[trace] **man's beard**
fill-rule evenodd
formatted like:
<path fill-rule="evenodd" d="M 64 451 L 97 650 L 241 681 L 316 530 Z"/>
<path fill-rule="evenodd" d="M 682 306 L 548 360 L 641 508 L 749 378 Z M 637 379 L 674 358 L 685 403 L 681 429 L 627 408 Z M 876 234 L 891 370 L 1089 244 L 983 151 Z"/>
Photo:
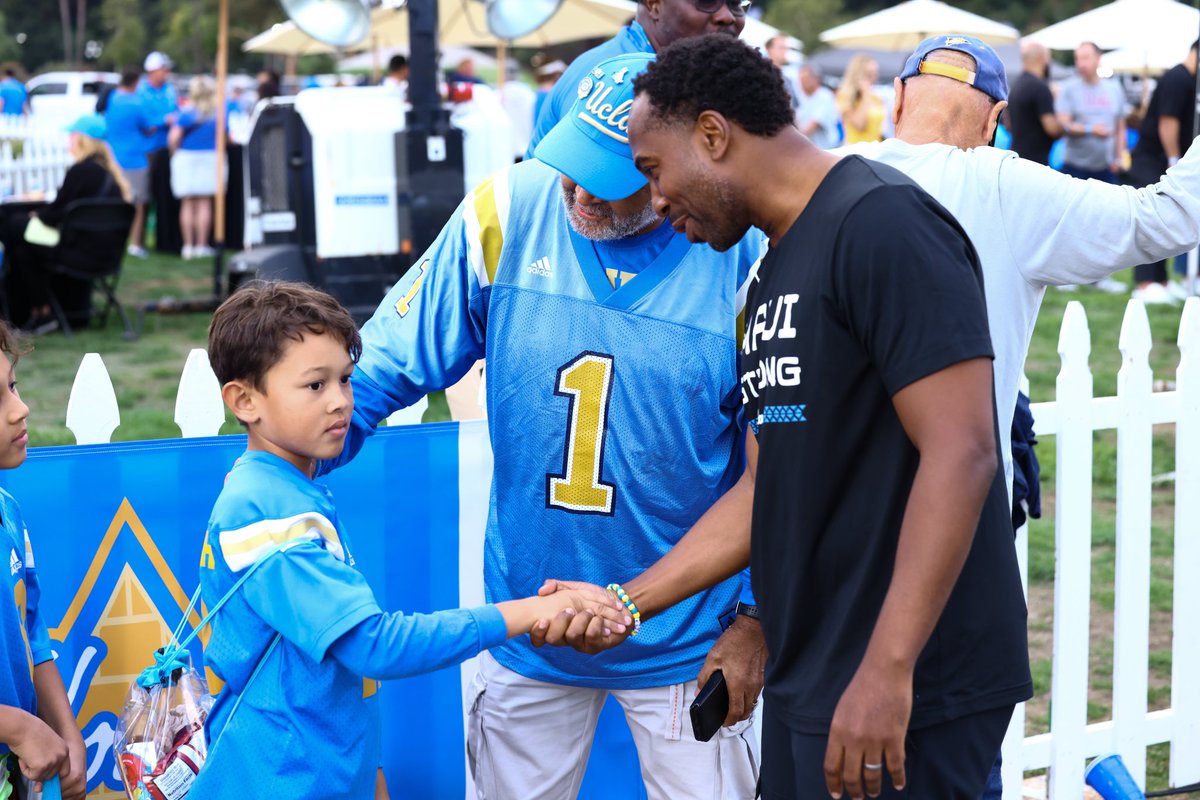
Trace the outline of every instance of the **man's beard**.
<path fill-rule="evenodd" d="M 564 205 L 571 225 L 575 231 L 586 238 L 596 241 L 611 241 L 629 237 L 650 228 L 660 219 L 649 202 L 638 212 L 625 216 L 618 216 L 608 204 L 588 206 L 589 213 L 600 216 L 599 220 L 584 219 L 578 211 L 574 188 L 563 187 Z"/>

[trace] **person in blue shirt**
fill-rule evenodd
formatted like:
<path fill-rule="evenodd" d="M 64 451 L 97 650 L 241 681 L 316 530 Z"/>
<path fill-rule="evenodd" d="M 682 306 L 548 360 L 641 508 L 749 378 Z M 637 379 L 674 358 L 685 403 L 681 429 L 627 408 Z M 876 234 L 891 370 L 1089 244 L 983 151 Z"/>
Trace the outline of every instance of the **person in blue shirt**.
<path fill-rule="evenodd" d="M 539 143 L 572 106 L 579 83 L 596 64 L 611 57 L 628 53 L 658 53 L 676 40 L 716 32 L 740 36 L 752 0 L 638 0 L 637 16 L 612 38 L 576 58 L 567 68 L 537 112 L 533 135 L 525 157 L 532 158 Z"/>
<path fill-rule="evenodd" d="M 383 611 L 356 565 L 352 546 L 328 488 L 312 479 L 317 460 L 335 458 L 342 450 L 355 402 L 350 377 L 362 345 L 352 317 L 330 295 L 302 284 L 277 282 L 241 288 L 216 311 L 209 332 L 209 356 L 227 406 L 247 429 L 248 446 L 231 471 L 211 514 L 201 555 L 200 582 L 204 603 L 211 609 L 256 562 L 263 561 L 215 615 L 204 661 L 223 683 L 205 723 L 208 757 L 189 793 L 194 797 L 212 797 L 374 798 L 381 747 L 381 729 L 376 703 L 364 703 L 364 678 L 395 679 L 451 666 L 540 625 L 564 611 L 596 613 L 611 621 L 616 636 L 632 621 L 621 604 L 604 596 L 530 597 L 481 607 L 411 615 Z"/>
<path fill-rule="evenodd" d="M 21 116 L 28 112 L 28 94 L 24 85 L 16 76 L 13 68 L 5 68 L 4 73 L 4 79 L 0 81 L 0 112 L 6 115 Z"/>
<path fill-rule="evenodd" d="M 179 205 L 171 191 L 170 180 L 170 154 L 167 147 L 168 132 L 179 113 L 178 93 L 169 79 L 173 63 L 165 54 L 156 51 L 150 53 L 143 62 L 144 77 L 139 83 L 137 91 L 143 102 L 153 128 L 148 148 L 150 175 L 150 190 L 155 210 L 155 247 L 159 252 L 180 253 L 181 239 L 178 225 Z M 145 258 L 145 249 L 131 247 L 130 254 Z"/>
<path fill-rule="evenodd" d="M 171 127 L 168 137 L 168 145 L 171 151 L 171 186 L 173 195 L 180 201 L 180 227 L 183 241 L 182 254 L 185 259 L 212 256 L 213 252 L 209 242 L 213 211 L 213 199 L 218 189 L 216 181 L 217 98 L 215 81 L 207 76 L 195 76 L 189 83 L 190 106 L 180 114 Z M 222 170 L 222 177 L 227 181 L 228 167 Z"/>
<path fill-rule="evenodd" d="M 77 800 L 84 798 L 87 766 L 86 750 L 59 673 L 44 619 L 40 612 L 40 586 L 30 538 L 14 496 L 0 488 L 0 622 L 0 800 L 13 796 L 14 786 L 22 779 L 34 782 L 34 787 L 57 774 L 64 799 Z M 16 390 L 15 365 L 20 352 L 16 336 L 6 323 L 0 322 L 0 437 L 0 469 L 15 469 L 25 462 L 27 451 L 27 418 L 30 411 Z"/>
<path fill-rule="evenodd" d="M 148 153 L 155 139 L 160 132 L 151 111 L 147 108 L 144 97 L 137 89 L 139 74 L 135 68 L 123 69 L 118 86 L 110 95 L 104 115 L 107 127 L 106 139 L 129 184 L 135 209 L 135 215 L 129 238 L 129 251 L 135 255 L 145 254 L 144 237 L 147 206 L 150 201 L 150 176 Z"/>
<path fill-rule="evenodd" d="M 380 421 L 432 391 L 454 385 L 481 357 L 487 360 L 487 411 L 495 461 L 484 557 L 484 578 L 489 600 L 506 600 L 538 592 L 546 578 L 590 580 L 602 587 L 658 560 L 724 497 L 744 491 L 736 332 L 751 268 L 765 250 L 762 235 L 751 235 L 725 254 L 691 243 L 653 210 L 647 180 L 634 168 L 626 133 L 634 78 L 654 56 L 636 52 L 602 61 L 572 87 L 578 101 L 540 145 L 534 158 L 505 168 L 471 192 L 430 247 L 385 298 L 363 330 L 364 352 L 354 377 L 357 404 L 343 460 L 348 460 Z M 559 647 L 535 647 L 541 634 L 484 653 L 471 690 L 468 752 L 480 797 L 565 799 L 578 794 L 600 710 L 610 695 L 624 708 L 650 800 L 712 796 L 713 786 L 725 786 L 723 797 L 752 797 L 757 776 L 756 749 L 746 720 L 703 743 L 694 738 L 687 711 L 700 669 L 721 633 L 718 619 L 739 597 L 739 581 L 733 577 L 677 607 L 619 647 L 594 656 Z"/>

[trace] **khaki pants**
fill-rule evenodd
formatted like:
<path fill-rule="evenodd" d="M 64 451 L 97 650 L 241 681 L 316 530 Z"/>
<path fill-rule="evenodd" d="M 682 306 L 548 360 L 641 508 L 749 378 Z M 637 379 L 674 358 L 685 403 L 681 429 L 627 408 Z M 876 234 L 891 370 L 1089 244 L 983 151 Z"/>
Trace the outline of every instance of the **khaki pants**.
<path fill-rule="evenodd" d="M 758 776 L 758 754 L 751 719 L 722 730 L 708 742 L 695 741 L 688 709 L 695 695 L 696 682 L 634 690 L 604 690 L 551 684 L 526 678 L 506 668 L 485 651 L 471 689 L 467 739 L 468 757 L 479 800 L 572 800 L 577 796 L 583 779 L 598 717 L 609 693 L 622 705 L 637 749 L 648 800 L 753 800 Z"/>

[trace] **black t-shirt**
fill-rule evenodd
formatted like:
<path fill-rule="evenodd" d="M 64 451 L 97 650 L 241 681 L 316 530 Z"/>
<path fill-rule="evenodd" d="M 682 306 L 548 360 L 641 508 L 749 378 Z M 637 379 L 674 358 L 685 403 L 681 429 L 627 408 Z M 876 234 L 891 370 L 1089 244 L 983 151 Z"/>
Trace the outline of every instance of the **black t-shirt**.
<path fill-rule="evenodd" d="M 1131 156 L 1132 171 L 1140 182 L 1155 182 L 1167 168 L 1167 156 L 1159 135 L 1159 123 L 1161 116 L 1172 116 L 1181 121 L 1178 146 L 1180 155 L 1186 152 L 1193 140 L 1196 93 L 1196 79 L 1181 63 L 1169 70 L 1159 82 L 1152 95 L 1140 130 L 1138 142 Z"/>
<path fill-rule="evenodd" d="M 949 212 L 897 170 L 856 157 L 846 157 L 828 174 L 797 221 L 765 258 L 749 296 L 743 349 L 742 390 L 759 448 L 754 506 L 751 562 L 754 593 L 762 609 L 768 655 L 766 695 L 788 725 L 798 732 L 826 733 L 837 703 L 860 663 L 890 582 L 902 519 L 918 463 L 918 453 L 906 435 L 890 398 L 901 388 L 963 360 L 992 356 L 979 263 L 970 241 Z M 915 670 L 912 728 L 1026 700 L 1031 693 L 1026 636 L 1026 612 L 999 456 L 997 470 L 967 562 Z"/>
<path fill-rule="evenodd" d="M 1012 85 L 1009 95 L 1009 105 L 1007 110 L 1012 136 L 1012 149 L 1022 157 L 1043 164 L 1048 164 L 1050 150 L 1055 140 L 1046 133 L 1040 118 L 1046 114 L 1054 115 L 1054 99 L 1046 82 L 1025 70 Z"/>

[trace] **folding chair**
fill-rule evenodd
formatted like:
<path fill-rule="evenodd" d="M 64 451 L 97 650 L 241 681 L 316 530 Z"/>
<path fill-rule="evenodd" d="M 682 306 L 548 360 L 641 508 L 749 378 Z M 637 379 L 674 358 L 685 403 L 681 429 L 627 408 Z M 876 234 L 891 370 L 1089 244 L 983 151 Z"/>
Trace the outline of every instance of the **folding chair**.
<path fill-rule="evenodd" d="M 106 324 L 109 312 L 115 306 L 125 326 L 125 339 L 137 338 L 130 320 L 116 293 L 123 259 L 135 211 L 133 206 L 118 198 L 90 198 L 74 201 L 68 205 L 59 228 L 60 240 L 47 260 L 49 301 L 55 317 L 66 337 L 73 335 L 68 319 L 55 292 L 53 276 L 59 275 L 94 283 L 106 297 L 107 302 L 100 316 L 101 325 Z"/>

